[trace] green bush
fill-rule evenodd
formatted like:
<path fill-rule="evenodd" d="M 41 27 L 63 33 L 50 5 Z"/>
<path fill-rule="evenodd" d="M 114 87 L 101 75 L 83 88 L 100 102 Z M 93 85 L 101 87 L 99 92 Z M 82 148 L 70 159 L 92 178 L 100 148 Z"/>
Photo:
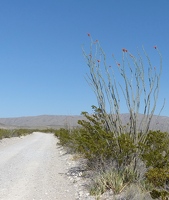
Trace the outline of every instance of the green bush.
<path fill-rule="evenodd" d="M 147 135 L 145 143 L 140 144 L 140 148 L 142 149 L 142 154 L 141 156 L 144 162 L 146 163 L 147 167 L 160 168 L 166 167 L 169 166 L 169 134 L 165 132 L 164 133 L 159 131 L 149 131 L 148 135 Z"/>
<path fill-rule="evenodd" d="M 126 133 L 124 135 L 124 133 L 122 134 L 116 138 L 116 139 L 118 143 L 117 153 L 116 153 L 115 157 L 118 162 L 119 166 L 121 166 L 121 165 L 125 167 L 126 166 L 130 165 L 133 159 L 133 155 L 136 154 L 137 148 L 137 147 L 134 143 L 132 138 L 131 138 L 130 134 Z"/>
<path fill-rule="evenodd" d="M 146 174 L 146 177 L 150 183 L 151 182 L 155 187 L 163 187 L 165 188 L 167 184 L 168 182 L 169 184 L 169 169 L 159 168 L 151 168 L 151 170 L 150 168 Z"/>
<path fill-rule="evenodd" d="M 146 174 L 146 177 L 149 182 L 153 184 L 154 188 L 150 193 L 153 199 L 160 198 L 160 196 L 162 200 L 168 200 L 169 198 L 169 190 L 166 189 L 169 187 L 169 168 L 152 168 L 148 170 Z"/>
<path fill-rule="evenodd" d="M 5 129 L 0 129 L 0 139 L 13 137 L 17 137 L 24 136 L 28 134 L 30 134 L 36 130 L 28 129 L 9 129 L 11 130 Z"/>
<path fill-rule="evenodd" d="M 69 145 L 67 144 L 71 141 L 70 132 L 69 134 L 70 131 L 66 129 L 61 128 L 61 129 L 55 131 L 55 137 L 56 135 L 59 139 L 59 144 L 63 146 Z"/>
<path fill-rule="evenodd" d="M 27 135 L 32 133 L 36 130 L 30 129 L 15 129 L 11 131 L 12 133 L 12 137 L 18 137 Z"/>
<path fill-rule="evenodd" d="M 7 138 L 11 137 L 12 133 L 11 135 L 11 130 L 1 129 L 0 130 L 0 139 Z"/>
<path fill-rule="evenodd" d="M 82 113 L 87 119 L 87 121 L 83 120 L 79 120 L 78 122 L 82 127 L 79 132 L 80 132 L 79 137 L 76 141 L 78 140 L 79 147 L 78 150 L 80 153 L 84 154 L 87 159 L 93 160 L 97 160 L 101 162 L 105 163 L 105 161 L 110 160 L 115 161 L 119 169 L 126 166 L 130 165 L 133 161 L 133 157 L 136 153 L 137 149 L 137 147 L 134 143 L 133 139 L 129 133 L 122 134 L 118 136 L 115 136 L 115 134 L 107 130 L 106 125 L 105 127 L 105 122 L 100 115 L 99 110 L 98 111 L 95 107 L 95 111 L 94 115 L 90 116 L 88 113 L 84 112 Z"/>
<path fill-rule="evenodd" d="M 150 193 L 153 199 L 157 199 L 167 200 L 169 196 L 169 191 L 165 189 L 168 187 L 169 181 L 169 134 L 165 132 L 155 131 L 149 131 L 144 144 L 140 144 L 140 148 L 142 149 L 142 153 L 141 156 L 146 165 L 148 169 L 145 175 L 146 178 L 148 182 L 152 184 L 154 187 L 152 191 Z"/>
<path fill-rule="evenodd" d="M 96 116 L 90 116 L 86 113 L 84 114 L 88 117 L 88 121 L 81 120 L 77 122 L 83 127 L 71 130 L 61 129 L 55 131 L 55 136 L 59 137 L 59 144 L 68 148 L 72 151 L 83 155 L 88 161 L 88 167 L 95 168 L 100 167 L 96 170 L 104 170 L 105 165 L 110 164 L 107 162 L 113 163 L 117 166 L 118 170 L 124 169 L 124 168 L 129 166 L 133 168 L 131 164 L 133 161 L 133 157 L 137 150 L 136 146 L 133 141 L 132 137 L 128 133 L 119 135 L 121 136 L 116 137 L 112 132 L 108 132 L 104 127 L 103 121 L 99 121 Z"/>

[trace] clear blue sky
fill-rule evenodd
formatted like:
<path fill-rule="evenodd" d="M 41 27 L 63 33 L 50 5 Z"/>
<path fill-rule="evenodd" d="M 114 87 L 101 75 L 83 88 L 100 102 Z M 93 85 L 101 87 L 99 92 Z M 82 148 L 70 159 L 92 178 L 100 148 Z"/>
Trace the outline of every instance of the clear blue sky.
<path fill-rule="evenodd" d="M 125 47 L 134 53 L 143 45 L 152 59 L 158 59 L 153 57 L 154 45 L 158 46 L 163 56 L 163 71 L 161 83 L 159 100 L 157 106 L 157 112 L 162 104 L 163 99 L 166 98 L 166 105 L 161 115 L 169 116 L 169 0 L 104 0 L 5 0 L 1 0 L 0 3 L 0 117 L 9 117 L 32 116 L 45 114 L 62 115 L 78 115 L 83 111 L 91 112 L 91 105 L 97 105 L 96 97 L 86 81 L 85 76 L 88 70 L 85 60 L 82 53 L 82 44 L 88 52 L 90 42 L 87 33 L 90 33 L 94 39 L 98 39 L 107 55 L 113 53 L 118 56 L 121 55 L 121 49 Z M 126 110 L 121 111 L 126 113 Z"/>

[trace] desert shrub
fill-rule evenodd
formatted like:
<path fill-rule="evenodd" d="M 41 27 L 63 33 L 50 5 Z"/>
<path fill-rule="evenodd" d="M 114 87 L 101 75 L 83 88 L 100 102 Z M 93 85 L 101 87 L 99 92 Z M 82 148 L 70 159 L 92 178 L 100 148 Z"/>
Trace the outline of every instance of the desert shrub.
<path fill-rule="evenodd" d="M 113 133 L 109 133 L 102 127 L 102 123 L 97 121 L 92 117 L 90 117 L 90 121 L 80 120 L 77 122 L 84 128 L 80 129 L 79 139 L 78 137 L 77 139 L 79 146 L 78 151 L 83 154 L 84 154 L 86 158 L 91 159 L 100 158 L 101 160 L 103 159 L 107 159 L 111 156 L 112 152 L 112 148 L 111 147 L 116 145 L 115 142 Z"/>
<path fill-rule="evenodd" d="M 168 183 L 168 171 L 162 171 L 162 167 L 168 167 L 168 134 L 157 131 L 150 131 L 147 136 L 145 144 L 140 143 L 137 145 L 134 144 L 133 139 L 129 133 L 122 134 L 117 137 L 112 133 L 107 131 L 104 127 L 104 125 L 91 116 L 89 117 L 87 122 L 82 120 L 78 122 L 83 127 L 71 130 L 61 129 L 55 131 L 55 135 L 59 138 L 60 142 L 59 144 L 69 148 L 73 151 L 82 154 L 86 159 L 87 157 L 88 165 L 89 166 L 94 169 L 95 166 L 97 166 L 97 171 L 99 174 L 93 183 L 93 185 L 91 188 L 91 194 L 99 195 L 105 192 L 106 190 L 111 189 L 116 193 L 120 192 L 123 187 L 127 184 L 133 184 L 131 183 L 140 184 L 144 181 L 147 186 L 142 186 L 145 191 L 151 191 L 151 193 L 152 198 L 159 196 L 161 197 L 167 194 L 165 188 Z M 112 166 L 109 162 L 109 167 L 105 169 L 105 165 L 108 161 L 115 162 L 114 172 L 112 172 Z M 153 168 L 158 167 L 159 172 L 151 170 L 149 170 L 149 167 Z M 132 159 L 136 157 L 137 161 L 137 167 Z M 163 183 L 163 185 L 158 185 L 158 183 Z M 139 176 L 140 172 L 143 175 Z M 151 190 L 150 189 L 149 185 L 151 185 Z"/>
<path fill-rule="evenodd" d="M 147 167 L 161 168 L 169 166 L 169 134 L 165 132 L 164 133 L 159 131 L 149 131 L 149 132 L 144 143 L 140 144 L 140 148 L 142 148 L 142 152 L 141 156 L 145 163 L 146 163 Z"/>
<path fill-rule="evenodd" d="M 38 130 L 44 133 L 53 133 L 54 134 L 56 130 L 57 129 L 49 128 L 45 128 L 47 129 Z"/>
<path fill-rule="evenodd" d="M 86 112 L 82 113 L 87 119 L 87 121 L 83 120 L 79 120 L 78 123 L 82 126 L 82 130 L 81 128 L 78 140 L 79 146 L 79 152 L 84 154 L 86 158 L 90 159 L 92 161 L 93 159 L 105 163 L 105 161 L 110 160 L 110 159 L 116 161 L 117 165 L 119 169 L 122 167 L 130 165 L 131 162 L 133 162 L 133 157 L 136 153 L 137 149 L 137 147 L 134 143 L 133 139 L 129 133 L 123 133 L 118 136 L 106 129 L 105 122 L 101 117 L 100 119 L 100 114 L 95 108 L 95 112 L 94 115 L 90 115 Z"/>
<path fill-rule="evenodd" d="M 66 147 L 71 148 L 72 151 L 82 154 L 84 157 L 88 159 L 88 164 L 94 163 L 94 165 L 102 166 L 108 161 L 106 160 L 116 161 L 117 164 L 119 168 L 119 170 L 121 166 L 125 166 L 129 165 L 132 161 L 132 155 L 135 153 L 136 149 L 135 145 L 133 143 L 132 138 L 130 138 L 129 134 L 122 134 L 117 138 L 115 137 L 113 133 L 110 133 L 106 131 L 103 127 L 101 123 L 95 120 L 91 117 L 92 119 L 92 124 L 88 121 L 84 121 L 82 120 L 77 123 L 82 124 L 82 128 L 78 128 L 70 131 L 71 130 L 63 129 L 57 130 L 56 129 L 55 134 L 59 139 L 59 144 Z"/>
<path fill-rule="evenodd" d="M 133 159 L 133 157 L 137 150 L 137 146 L 134 143 L 132 138 L 130 134 L 126 133 L 124 133 L 122 134 L 116 138 L 116 139 L 118 143 L 118 150 L 116 154 L 116 157 L 115 158 L 117 159 L 119 166 L 126 166 L 130 165 Z"/>
<path fill-rule="evenodd" d="M 96 161 L 100 162 L 100 164 L 104 162 L 106 160 L 111 158 L 113 153 L 114 153 L 113 148 L 115 149 L 116 148 L 116 144 L 114 139 L 113 134 L 109 134 L 103 131 L 98 134 L 92 134 L 84 129 L 81 129 L 78 137 L 76 140 L 78 143 L 78 149 L 77 147 L 78 152 L 83 154 L 85 158 L 92 162 L 93 160 L 94 162 Z"/>
<path fill-rule="evenodd" d="M 62 128 L 60 129 L 55 131 L 55 137 L 56 135 L 59 139 L 59 144 L 63 146 L 69 145 L 67 144 L 71 141 L 70 132 L 69 130 Z"/>
<path fill-rule="evenodd" d="M 146 174 L 146 177 L 149 182 L 153 184 L 154 188 L 150 193 L 153 199 L 160 198 L 163 200 L 168 200 L 169 198 L 169 168 L 152 168 L 148 170 Z"/>
<path fill-rule="evenodd" d="M 150 193 L 153 199 L 163 199 L 167 200 L 168 199 L 169 191 L 168 182 L 169 184 L 169 145 L 168 147 L 169 141 L 169 134 L 165 132 L 155 131 L 149 131 L 146 138 L 145 143 L 140 144 L 140 148 L 142 149 L 142 153 L 141 155 L 142 159 L 145 163 L 148 169 L 146 173 L 145 174 L 145 178 L 146 178 L 148 182 L 152 184 L 154 188 L 152 189 Z"/>
<path fill-rule="evenodd" d="M 96 179 L 95 179 L 91 188 L 91 194 L 99 195 L 105 192 L 106 190 L 111 189 L 116 193 L 120 192 L 126 184 L 140 184 L 144 183 L 142 186 L 145 191 L 151 191 L 152 198 L 156 197 L 160 198 L 167 195 L 166 187 L 168 183 L 168 171 L 163 171 L 164 167 L 166 170 L 169 165 L 169 138 L 168 133 L 163 133 L 159 131 L 149 131 L 144 141 L 145 142 L 135 144 L 134 140 L 131 134 L 127 133 L 122 133 L 118 136 L 106 129 L 104 121 L 99 119 L 97 114 L 91 115 L 85 112 L 84 114 L 88 120 L 79 120 L 78 122 L 81 127 L 72 130 L 62 129 L 55 131 L 55 135 L 59 138 L 60 142 L 59 144 L 67 147 L 73 151 L 81 154 L 88 160 L 88 166 L 93 169 L 97 169 L 98 175 Z M 110 164 L 114 162 L 115 163 L 114 172 L 112 170 L 113 165 Z M 105 165 L 109 162 L 109 163 L 109 167 L 105 169 Z M 161 186 L 157 184 L 161 182 Z M 147 186 L 143 185 L 147 184 Z"/>
<path fill-rule="evenodd" d="M 11 135 L 11 130 L 4 129 L 0 129 L 0 139 L 7 138 L 11 137 L 12 133 Z"/>
<path fill-rule="evenodd" d="M 108 134 L 102 130 L 101 132 L 100 130 L 99 136 L 96 132 L 96 130 L 95 128 L 91 126 L 89 131 L 83 128 L 71 130 L 62 129 L 55 131 L 55 137 L 56 135 L 59 139 L 59 144 L 63 146 L 65 146 L 72 149 L 72 151 L 74 151 L 78 153 L 83 154 L 84 157 L 90 160 L 95 159 L 109 158 L 112 153 L 111 150 L 111 148 L 107 148 L 113 143 L 113 136 Z M 111 139 L 111 144 L 109 143 L 108 145 L 108 139 L 107 141 L 105 140 L 109 138 L 110 141 Z"/>
<path fill-rule="evenodd" d="M 14 137 L 26 136 L 25 135 L 33 133 L 35 130 L 31 129 L 8 129 L 10 130 L 6 129 L 0 129 L 0 139 Z"/>
<path fill-rule="evenodd" d="M 163 191 L 153 190 L 154 191 L 150 192 L 152 198 L 154 199 L 167 200 L 169 199 L 169 193 L 167 191 Z"/>
<path fill-rule="evenodd" d="M 169 170 L 168 168 L 164 169 L 166 168 L 151 168 L 151 170 L 150 168 L 146 174 L 147 179 L 156 187 L 163 187 L 165 188 L 167 184 L 168 182 L 169 184 Z"/>
<path fill-rule="evenodd" d="M 13 129 L 15 130 L 11 130 L 12 136 L 13 137 L 18 137 L 27 135 L 32 133 L 36 130 L 30 129 Z"/>

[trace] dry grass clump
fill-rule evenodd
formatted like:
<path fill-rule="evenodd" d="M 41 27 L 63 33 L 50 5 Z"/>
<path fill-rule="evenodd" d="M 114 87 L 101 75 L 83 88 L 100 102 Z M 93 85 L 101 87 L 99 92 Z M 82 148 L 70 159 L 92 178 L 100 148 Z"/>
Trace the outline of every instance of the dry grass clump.
<path fill-rule="evenodd" d="M 114 200 L 152 200 L 152 198 L 149 192 L 145 190 L 144 189 L 141 185 L 135 184 L 130 184 L 126 189 L 121 195 L 117 195 Z"/>

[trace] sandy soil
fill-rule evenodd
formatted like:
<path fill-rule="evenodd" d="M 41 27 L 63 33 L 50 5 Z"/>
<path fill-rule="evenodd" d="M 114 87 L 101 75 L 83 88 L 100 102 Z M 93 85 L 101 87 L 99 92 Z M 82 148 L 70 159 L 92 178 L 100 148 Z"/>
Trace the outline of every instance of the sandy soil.
<path fill-rule="evenodd" d="M 24 137 L 18 138 L 4 139 L 0 141 L 0 200 L 75 200 L 75 191 L 74 186 L 70 184 L 69 180 L 65 176 L 66 169 L 64 157 L 60 156 L 58 147 L 56 145 L 56 139 L 52 134 L 48 134 L 37 132 L 32 134 Z"/>

